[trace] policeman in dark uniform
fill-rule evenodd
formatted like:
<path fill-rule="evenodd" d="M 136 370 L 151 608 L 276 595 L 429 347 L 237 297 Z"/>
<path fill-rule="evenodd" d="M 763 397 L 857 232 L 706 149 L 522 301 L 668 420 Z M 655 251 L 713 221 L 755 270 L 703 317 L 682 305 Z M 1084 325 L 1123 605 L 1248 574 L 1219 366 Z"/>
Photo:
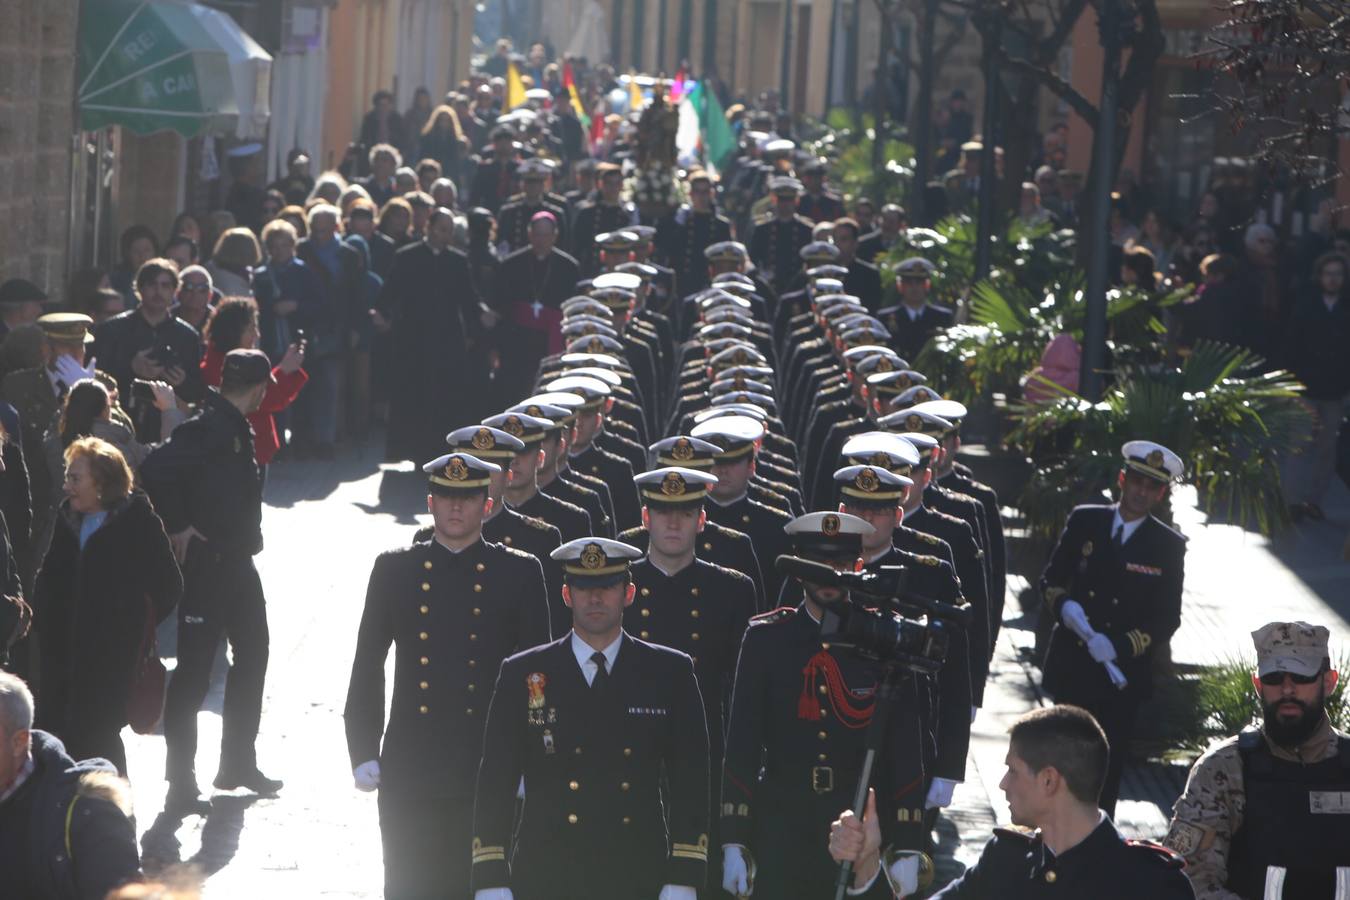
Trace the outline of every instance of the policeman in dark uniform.
<path fill-rule="evenodd" d="M 502 664 L 491 706 L 479 772 L 472 849 L 475 900 L 626 900 L 658 897 L 662 900 L 693 900 L 705 882 L 708 851 L 709 752 L 705 716 L 690 656 L 629 636 L 622 627 L 624 612 L 636 595 L 628 566 L 641 552 L 620 542 L 594 538 L 568 543 L 557 551 L 566 575 L 566 599 L 573 612 L 573 629 L 562 639 L 512 657 Z M 513 828 L 514 800 L 523 781 L 525 804 Z"/>
<path fill-rule="evenodd" d="M 800 250 L 812 240 L 811 223 L 796 212 L 802 184 L 793 177 L 781 176 L 771 182 L 770 189 L 775 199 L 774 214 L 755 225 L 749 245 L 749 256 L 763 272 L 777 295 L 787 291 L 801 270 Z"/>
<path fill-rule="evenodd" d="M 736 676 L 722 787 L 723 889 L 735 896 L 830 897 L 836 870 L 821 840 L 826 826 L 849 801 L 859 778 L 867 724 L 873 715 L 881 666 L 845 649 L 821 644 L 820 623 L 826 606 L 848 601 L 844 589 L 806 584 L 792 592 L 798 603 L 753 619 L 743 641 Z M 923 769 L 921 732 L 903 715 L 893 716 L 873 776 L 888 840 L 896 847 L 917 850 L 922 846 Z M 817 512 L 792 520 L 788 527 L 794 554 L 841 569 L 852 569 L 860 558 L 862 534 L 872 529 L 864 520 L 846 514 Z M 916 856 L 902 866 L 917 879 L 921 860 Z"/>
<path fill-rule="evenodd" d="M 620 167 L 610 162 L 601 162 L 596 165 L 598 180 L 598 194 L 596 198 L 580 204 L 575 214 L 571 242 L 573 253 L 580 263 L 583 275 L 591 276 L 599 270 L 598 246 L 595 242 L 596 236 L 615 231 L 637 223 L 637 209 L 631 202 L 622 200 L 623 177 Z"/>
<path fill-rule="evenodd" d="M 646 559 L 633 565 L 632 572 L 637 591 L 635 602 L 624 612 L 625 629 L 642 638 L 689 654 L 693 658 L 707 721 L 711 759 L 721 761 L 723 754 L 723 740 L 738 652 L 749 620 L 756 612 L 755 587 L 748 576 L 696 557 L 696 551 L 705 516 L 703 507 L 708 488 L 716 479 L 703 471 L 667 466 L 635 476 L 643 502 L 643 520 L 649 535 Z M 708 896 L 714 895 L 720 884 L 720 860 L 712 859 Z M 711 815 L 715 817 L 720 806 L 720 781 L 712 787 Z M 716 826 L 712 827 L 710 847 L 720 848 Z"/>
<path fill-rule="evenodd" d="M 344 716 L 348 748 L 356 785 L 362 791 L 379 790 L 379 812 L 384 854 L 386 898 L 468 898 L 473 777 L 480 756 L 491 672 L 511 653 L 549 640 L 549 615 L 541 564 L 528 554 L 482 539 L 482 519 L 492 505 L 488 495 L 489 476 L 501 467 L 465 453 L 451 453 L 423 466 L 429 481 L 428 507 L 434 520 L 432 539 L 379 555 L 373 567 L 360 626 Z M 385 724 L 385 662 L 391 643 L 396 653 L 392 704 Z"/>
<path fill-rule="evenodd" d="M 675 270 L 675 282 L 681 294 L 686 296 L 708 286 L 709 277 L 705 250 L 712 245 L 732 239 L 731 221 L 719 213 L 714 205 L 714 188 L 711 176 L 703 169 L 690 170 L 687 180 L 690 201 L 658 224 L 655 240 L 656 256 Z"/>
<path fill-rule="evenodd" d="M 608 490 L 603 482 L 584 480 L 572 472 L 559 468 L 560 457 L 565 464 L 567 439 L 571 431 L 573 419 L 571 411 L 561 406 L 527 401 L 510 408 L 507 412 L 528 416 L 545 424 L 537 445 L 544 456 L 536 471 L 536 480 L 539 490 L 586 510 L 592 523 L 602 536 L 612 536 L 614 529 L 612 505 Z"/>
<path fill-rule="evenodd" d="M 965 606 L 953 566 L 935 555 L 907 552 L 894 545 L 894 532 L 902 516 L 901 505 L 905 492 L 914 484 L 909 477 L 897 475 L 884 465 L 858 464 L 843 467 L 833 474 L 840 493 L 839 510 L 867 521 L 875 531 L 862 537 L 864 569 L 878 573 L 884 566 L 902 565 L 910 571 L 906 587 L 914 593 L 954 605 Z M 917 714 L 929 738 L 925 743 L 925 772 L 928 778 L 925 808 L 934 809 L 950 805 L 955 785 L 964 781 L 973 706 L 968 638 L 963 630 L 953 634 L 946 659 L 937 675 L 920 677 Z M 920 607 L 905 610 L 911 616 L 923 616 Z"/>
<path fill-rule="evenodd" d="M 1105 900 L 1193 900 L 1196 896 L 1179 855 L 1153 842 L 1124 839 L 1096 803 L 1106 768 L 1107 742 L 1102 730 L 1087 712 L 1069 705 L 1034 710 L 1021 717 L 1011 728 L 1006 774 L 1000 784 L 1007 798 L 1014 828 L 998 828 L 976 864 L 933 897 L 945 900 L 1039 900 L 1043 898 L 1089 898 Z M 860 869 L 860 879 L 877 868 L 882 836 L 874 821 L 861 823 L 852 813 L 842 816 L 831 828 L 829 847 L 834 859 L 851 861 Z M 866 897 L 885 896 L 871 891 Z"/>
<path fill-rule="evenodd" d="M 1047 609 L 1054 621 L 1044 664 L 1043 687 L 1058 702 L 1073 703 L 1092 712 L 1104 729 L 1112 750 L 1100 804 L 1110 814 L 1114 808 L 1139 705 L 1151 695 L 1154 652 L 1169 642 L 1180 623 L 1186 538 L 1151 514 L 1185 470 L 1178 455 L 1151 441 L 1136 440 L 1123 445 L 1124 466 L 1119 476 L 1120 501 L 1112 505 L 1082 505 L 1072 511 L 1039 582 Z"/>
<path fill-rule="evenodd" d="M 484 419 L 483 426 L 501 430 L 521 443 L 507 463 L 509 476 L 505 487 L 504 498 L 509 507 L 523 515 L 541 519 L 558 527 L 565 541 L 592 535 L 595 527 L 587 510 L 539 490 L 537 473 L 543 454 L 540 447 L 546 428 L 551 427 L 551 422 L 518 413 L 504 413 Z"/>
<path fill-rule="evenodd" d="M 178 665 L 168 689 L 164 712 L 167 790 L 166 811 L 205 814 L 210 806 L 200 797 L 196 782 L 197 714 L 209 688 L 211 670 L 221 638 L 229 638 L 233 659 L 226 685 L 219 771 L 212 784 L 221 791 L 244 787 L 260 794 L 275 794 L 283 785 L 258 771 L 255 751 L 269 651 L 269 634 L 263 590 L 252 557 L 261 550 L 262 485 L 254 454 L 253 432 L 245 416 L 257 410 L 273 379 L 268 356 L 256 350 L 238 349 L 226 353 L 219 390 L 206 393 L 202 413 L 179 426 L 169 440 L 148 456 L 138 472 L 165 526 L 184 573 L 184 590 L 178 613 Z"/>
<path fill-rule="evenodd" d="M 831 222 L 844 216 L 845 210 L 842 197 L 825 186 L 827 171 L 826 161 L 821 158 L 814 158 L 798 169 L 803 186 L 803 192 L 798 205 L 799 214 L 814 223 Z"/>
<path fill-rule="evenodd" d="M 1331 666 L 1328 628 L 1303 622 L 1270 622 L 1252 633 L 1258 663 L 1252 677 L 1263 711 L 1262 722 L 1210 748 L 1193 766 L 1184 793 L 1177 802 L 1165 844 L 1187 858 L 1187 871 L 1199 896 L 1263 900 L 1268 897 L 1329 899 L 1344 892 L 1342 873 L 1350 864 L 1350 823 L 1335 800 L 1350 790 L 1350 736 L 1331 726 L 1326 704 L 1340 676 Z"/>
<path fill-rule="evenodd" d="M 751 539 L 741 531 L 725 527 L 707 519 L 705 513 L 698 537 L 696 553 L 700 559 L 748 576 L 754 585 L 756 612 L 762 611 L 765 606 L 762 570 Z M 658 467 L 675 466 L 710 472 L 715 457 L 721 450 L 714 444 L 680 434 L 655 443 L 650 449 Z M 649 540 L 649 533 L 646 524 L 621 532 L 619 539 L 646 552 Z"/>
<path fill-rule="evenodd" d="M 934 332 L 953 323 L 952 309 L 927 302 L 931 287 L 931 278 L 935 268 L 931 262 L 920 257 L 913 257 L 904 261 L 897 267 L 896 284 L 901 300 L 900 304 L 883 309 L 877 313 L 893 335 L 892 346 L 903 358 L 914 360 Z"/>
<path fill-rule="evenodd" d="M 517 169 L 521 182 L 522 193 L 514 195 L 502 205 L 498 215 L 498 227 L 497 231 L 499 256 L 503 257 L 529 245 L 527 230 L 535 214 L 546 211 L 554 214 L 557 230 L 557 247 L 563 248 L 567 247 L 566 211 L 564 207 L 551 201 L 544 192 L 546 180 L 551 167 L 549 163 L 540 159 L 529 159 L 520 163 Z"/>

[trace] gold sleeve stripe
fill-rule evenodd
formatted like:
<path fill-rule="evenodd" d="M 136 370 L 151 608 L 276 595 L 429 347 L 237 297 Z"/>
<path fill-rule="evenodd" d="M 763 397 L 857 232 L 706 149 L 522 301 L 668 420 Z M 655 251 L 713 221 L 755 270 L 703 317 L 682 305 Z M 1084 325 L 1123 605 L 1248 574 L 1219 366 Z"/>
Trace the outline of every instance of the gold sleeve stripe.
<path fill-rule="evenodd" d="M 481 853 L 474 856 L 471 863 L 475 864 L 497 861 L 505 861 L 505 856 L 504 852 L 497 852 L 493 853 Z"/>
<path fill-rule="evenodd" d="M 671 855 L 675 858 L 683 858 L 707 862 L 707 851 L 697 850 L 687 850 L 673 849 Z"/>

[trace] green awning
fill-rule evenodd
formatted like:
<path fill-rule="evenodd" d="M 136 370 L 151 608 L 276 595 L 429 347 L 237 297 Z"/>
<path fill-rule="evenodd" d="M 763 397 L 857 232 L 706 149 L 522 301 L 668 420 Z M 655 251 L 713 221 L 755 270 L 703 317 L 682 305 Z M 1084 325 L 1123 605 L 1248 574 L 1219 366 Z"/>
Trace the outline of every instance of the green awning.
<path fill-rule="evenodd" d="M 118 124 L 141 134 L 171 129 L 188 138 L 204 131 L 232 131 L 239 119 L 227 53 L 200 23 L 188 4 L 171 0 L 86 0 L 82 5 L 79 37 L 78 100 L 81 127 L 87 131 Z"/>

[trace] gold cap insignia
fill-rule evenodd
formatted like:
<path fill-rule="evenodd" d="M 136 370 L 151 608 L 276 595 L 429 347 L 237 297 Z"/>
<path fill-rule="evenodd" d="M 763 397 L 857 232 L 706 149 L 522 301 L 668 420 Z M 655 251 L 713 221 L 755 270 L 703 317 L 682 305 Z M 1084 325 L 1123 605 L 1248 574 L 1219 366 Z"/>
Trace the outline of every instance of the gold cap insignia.
<path fill-rule="evenodd" d="M 686 438 L 679 438 L 671 449 L 671 458 L 681 461 L 686 461 L 694 458 L 695 452 L 691 443 Z"/>
<path fill-rule="evenodd" d="M 905 419 L 905 428 L 910 431 L 921 431 L 923 426 L 923 418 L 916 414 L 912 414 Z"/>
<path fill-rule="evenodd" d="M 746 364 L 749 360 L 748 354 L 746 353 L 744 349 L 738 349 L 733 355 L 733 360 L 738 364 Z"/>
<path fill-rule="evenodd" d="M 526 410 L 527 414 L 536 417 L 542 417 L 542 411 L 539 406 L 531 405 Z"/>
<path fill-rule="evenodd" d="M 469 475 L 469 470 L 462 458 L 457 457 L 453 457 L 446 466 L 444 474 L 447 479 L 453 481 L 463 481 L 468 479 Z"/>
<path fill-rule="evenodd" d="M 913 384 L 911 377 L 907 375 L 902 375 L 897 378 L 897 385 L 903 388 L 911 387 Z"/>
<path fill-rule="evenodd" d="M 869 493 L 876 492 L 880 486 L 880 480 L 873 469 L 869 467 L 859 472 L 855 479 L 855 485 L 861 490 Z"/>
<path fill-rule="evenodd" d="M 1146 464 L 1155 468 L 1163 468 L 1164 456 L 1160 450 L 1154 450 L 1147 455 L 1145 459 Z"/>
<path fill-rule="evenodd" d="M 893 371 L 894 367 L 892 360 L 888 357 L 882 356 L 876 364 L 875 363 L 874 371 L 879 372 L 888 372 Z"/>
<path fill-rule="evenodd" d="M 519 437 L 525 433 L 524 425 L 519 418 L 513 415 L 503 421 L 502 430 L 514 436 Z"/>
<path fill-rule="evenodd" d="M 485 427 L 479 429 L 473 436 L 471 443 L 475 449 L 484 450 L 492 449 L 495 445 L 495 441 L 490 431 Z"/>
<path fill-rule="evenodd" d="M 879 467 L 885 468 L 889 467 L 890 461 L 890 457 L 886 454 L 882 452 L 877 452 L 872 457 L 870 461 L 872 465 Z"/>
<path fill-rule="evenodd" d="M 922 389 L 916 392 L 915 396 L 920 402 L 924 402 L 933 399 L 932 393 L 926 389 Z"/>
<path fill-rule="evenodd" d="M 603 342 L 597 337 L 593 337 L 588 345 L 589 352 L 596 353 L 601 353 L 604 349 Z"/>
<path fill-rule="evenodd" d="M 676 496 L 683 495 L 686 490 L 686 484 L 683 478 L 677 472 L 670 472 L 666 474 L 661 483 L 661 493 L 667 496 Z"/>
<path fill-rule="evenodd" d="M 840 530 L 840 521 L 837 515 L 829 514 L 823 517 L 821 524 L 822 533 L 826 536 L 831 537 L 838 535 Z"/>
<path fill-rule="evenodd" d="M 583 568 L 592 570 L 602 568 L 606 561 L 604 552 L 598 543 L 587 544 L 580 555 L 579 560 Z"/>
<path fill-rule="evenodd" d="M 733 380 L 733 385 L 736 389 L 743 390 L 746 386 L 746 378 L 742 375 L 737 375 Z"/>

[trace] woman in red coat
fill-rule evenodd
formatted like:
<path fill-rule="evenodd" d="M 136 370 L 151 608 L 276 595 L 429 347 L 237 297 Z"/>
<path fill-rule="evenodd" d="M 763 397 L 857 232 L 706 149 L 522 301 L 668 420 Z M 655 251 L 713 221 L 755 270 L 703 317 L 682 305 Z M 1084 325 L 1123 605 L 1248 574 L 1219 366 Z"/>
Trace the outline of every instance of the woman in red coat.
<path fill-rule="evenodd" d="M 245 297 L 229 297 L 218 305 L 206 327 L 207 351 L 200 364 L 203 379 L 208 386 L 219 386 L 225 355 L 231 350 L 240 348 L 255 349 L 260 336 L 258 308 L 254 299 Z M 270 462 L 281 446 L 273 415 L 284 410 L 293 402 L 308 379 L 306 372 L 301 368 L 304 360 L 304 342 L 289 345 L 280 363 L 271 370 L 275 382 L 269 386 L 259 409 L 247 417 L 255 436 L 255 451 L 257 463 L 263 467 Z"/>

